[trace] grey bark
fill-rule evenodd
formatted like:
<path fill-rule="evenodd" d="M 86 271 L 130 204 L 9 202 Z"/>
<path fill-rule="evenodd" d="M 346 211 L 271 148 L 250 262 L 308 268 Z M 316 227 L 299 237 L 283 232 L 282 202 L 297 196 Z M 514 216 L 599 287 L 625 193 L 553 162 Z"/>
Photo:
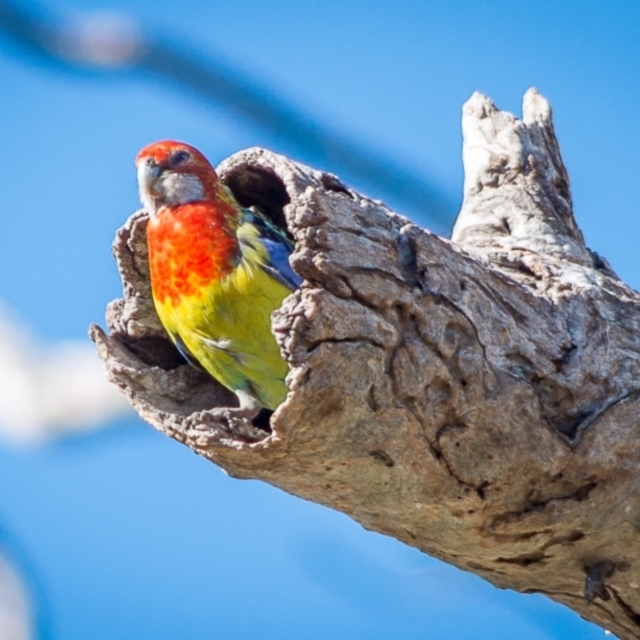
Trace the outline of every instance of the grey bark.
<path fill-rule="evenodd" d="M 273 331 L 290 366 L 288 398 L 267 421 L 214 423 L 206 410 L 235 404 L 233 396 L 208 377 L 184 364 L 166 338 L 151 304 L 147 272 L 144 213 L 136 213 L 118 233 L 113 249 L 124 280 L 124 297 L 108 307 L 109 336 L 95 326 L 90 330 L 112 381 L 122 389 L 144 420 L 238 477 L 262 479 L 289 492 L 346 513 L 368 529 L 384 533 L 486 579 L 500 587 L 545 594 L 623 638 L 640 637 L 640 296 L 621 282 L 605 261 L 587 248 L 573 217 L 568 177 L 559 152 L 548 103 L 532 89 L 525 95 L 522 120 L 499 110 L 480 93 L 470 99 L 463 109 L 465 197 L 451 241 L 437 236 L 343 185 L 337 178 L 256 148 L 224 160 L 218 172 L 244 205 L 256 205 L 291 230 L 297 244 L 291 265 L 306 281 L 273 316 Z"/>

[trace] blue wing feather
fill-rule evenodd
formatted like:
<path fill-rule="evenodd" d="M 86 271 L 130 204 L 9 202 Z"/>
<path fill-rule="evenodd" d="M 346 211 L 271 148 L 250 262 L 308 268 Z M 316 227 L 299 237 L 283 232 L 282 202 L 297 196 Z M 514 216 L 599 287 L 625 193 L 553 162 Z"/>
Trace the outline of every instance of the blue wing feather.
<path fill-rule="evenodd" d="M 298 288 L 302 282 L 302 278 L 294 272 L 289 263 L 289 257 L 294 247 L 293 243 L 285 233 L 260 214 L 250 210 L 244 210 L 243 222 L 253 225 L 259 232 L 261 242 L 268 254 L 268 263 L 262 264 L 262 268 L 273 277 L 291 290 Z"/>

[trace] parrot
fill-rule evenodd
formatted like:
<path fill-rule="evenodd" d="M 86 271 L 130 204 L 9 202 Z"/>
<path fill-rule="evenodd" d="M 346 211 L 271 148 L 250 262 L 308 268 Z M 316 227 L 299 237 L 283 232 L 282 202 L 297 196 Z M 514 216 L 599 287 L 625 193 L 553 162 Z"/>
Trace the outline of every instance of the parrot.
<path fill-rule="evenodd" d="M 285 375 L 289 371 L 271 331 L 271 314 L 303 281 L 288 263 L 294 246 L 287 234 L 258 211 L 242 207 L 203 154 L 188 144 L 164 139 L 144 147 L 135 158 L 140 199 L 148 215 L 147 240 L 152 298 L 159 318 L 169 337 L 188 363 L 207 372 L 237 397 L 239 406 L 224 410 L 223 416 L 252 419 L 263 409 L 274 410 L 286 397 Z"/>

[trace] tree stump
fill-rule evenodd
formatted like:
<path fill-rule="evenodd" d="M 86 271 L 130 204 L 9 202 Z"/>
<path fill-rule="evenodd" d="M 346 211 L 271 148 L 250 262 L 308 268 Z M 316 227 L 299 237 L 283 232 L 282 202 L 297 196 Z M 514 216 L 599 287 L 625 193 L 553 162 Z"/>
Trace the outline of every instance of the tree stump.
<path fill-rule="evenodd" d="M 155 314 L 149 291 L 144 211 L 134 214 L 118 232 L 113 249 L 124 281 L 124 299 L 110 303 L 107 316 L 109 335 L 94 325 L 90 330 L 112 381 L 122 389 L 143 419 L 237 477 L 262 479 L 291 493 L 344 512 L 367 528 L 390 535 L 435 557 L 482 576 L 498 587 L 545 594 L 623 638 L 640 638 L 640 296 L 619 280 L 606 261 L 587 248 L 573 217 L 569 181 L 555 137 L 549 104 L 533 89 L 525 94 L 522 121 L 496 108 L 487 97 L 475 93 L 463 108 L 465 198 L 450 241 L 435 235 L 347 187 L 334 177 L 258 148 L 238 153 L 220 164 L 219 174 L 244 206 L 256 206 L 292 233 L 297 246 L 290 262 L 305 281 L 273 315 L 273 331 L 290 368 L 288 398 L 271 416 L 262 414 L 253 424 L 244 421 L 214 422 L 207 411 L 217 406 L 235 406 L 235 397 L 206 375 L 187 365 L 168 340 Z"/>

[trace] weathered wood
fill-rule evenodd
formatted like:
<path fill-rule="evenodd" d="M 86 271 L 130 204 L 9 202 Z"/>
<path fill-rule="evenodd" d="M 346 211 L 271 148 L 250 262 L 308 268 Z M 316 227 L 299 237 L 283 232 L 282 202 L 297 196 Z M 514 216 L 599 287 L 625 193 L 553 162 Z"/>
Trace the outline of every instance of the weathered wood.
<path fill-rule="evenodd" d="M 548 103 L 532 89 L 525 95 L 523 121 L 499 110 L 486 98 L 476 93 L 463 108 L 465 200 L 450 241 L 434 235 L 341 184 L 339 180 L 258 148 L 239 153 L 222 163 L 218 172 L 245 205 L 256 205 L 288 227 L 297 242 L 291 265 L 306 281 L 273 316 L 274 333 L 290 366 L 288 398 L 267 422 L 214 424 L 206 410 L 235 402 L 215 381 L 185 365 L 167 340 L 150 303 L 145 244 L 145 214 L 135 214 L 117 234 L 114 250 L 124 281 L 124 300 L 111 303 L 108 313 L 109 336 L 94 326 L 91 331 L 112 380 L 123 390 L 144 419 L 238 477 L 262 479 L 289 492 L 345 512 L 367 528 L 384 533 L 506 588 L 546 594 L 623 638 L 640 637 L 640 296 L 619 281 L 606 262 L 587 249 L 573 217 L 568 177 L 556 142 Z"/>

